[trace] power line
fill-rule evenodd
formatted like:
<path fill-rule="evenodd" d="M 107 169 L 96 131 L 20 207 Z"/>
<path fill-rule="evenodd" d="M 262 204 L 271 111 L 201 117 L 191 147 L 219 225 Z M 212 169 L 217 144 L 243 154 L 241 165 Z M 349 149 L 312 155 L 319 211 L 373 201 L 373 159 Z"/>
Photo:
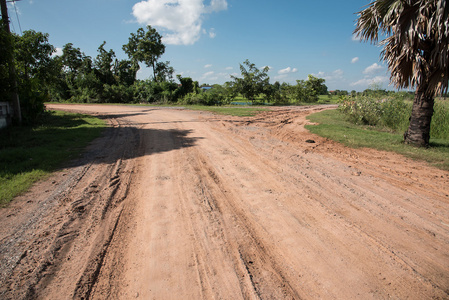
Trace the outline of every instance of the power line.
<path fill-rule="evenodd" d="M 23 35 L 23 32 L 22 31 L 20 22 L 19 17 L 17 10 L 17 7 L 15 3 L 18 0 L 13 1 L 15 0 L 11 1 L 12 2 L 14 6 L 17 19 L 19 27 L 20 33 L 20 35 Z"/>

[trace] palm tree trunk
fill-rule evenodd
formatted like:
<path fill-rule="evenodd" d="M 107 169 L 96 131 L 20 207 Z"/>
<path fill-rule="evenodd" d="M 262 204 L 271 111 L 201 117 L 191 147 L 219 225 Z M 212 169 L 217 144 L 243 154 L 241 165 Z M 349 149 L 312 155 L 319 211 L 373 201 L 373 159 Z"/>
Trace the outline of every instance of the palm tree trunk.
<path fill-rule="evenodd" d="M 404 135 L 404 143 L 420 147 L 426 147 L 429 145 L 431 120 L 434 110 L 434 97 L 426 94 L 427 86 L 427 82 L 418 87 L 416 91 L 412 109 L 412 113 L 410 119 L 410 123 L 409 127 L 407 131 Z"/>

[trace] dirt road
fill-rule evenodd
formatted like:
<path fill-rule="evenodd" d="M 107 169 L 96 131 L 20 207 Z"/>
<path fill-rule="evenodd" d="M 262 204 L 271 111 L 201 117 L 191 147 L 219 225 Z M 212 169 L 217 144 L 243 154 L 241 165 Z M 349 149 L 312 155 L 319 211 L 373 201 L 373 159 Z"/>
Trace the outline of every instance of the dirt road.
<path fill-rule="evenodd" d="M 95 141 L 80 159 L 14 201 L 9 208 L 0 211 L 0 299 L 339 299 L 449 299 L 449 173 L 393 154 L 365 149 L 354 150 L 313 135 L 304 129 L 305 116 L 324 107 L 279 108 L 252 118 L 221 116 L 178 109 L 118 106 L 49 105 L 53 109 L 89 112 L 107 118 L 111 125 L 102 138 Z"/>

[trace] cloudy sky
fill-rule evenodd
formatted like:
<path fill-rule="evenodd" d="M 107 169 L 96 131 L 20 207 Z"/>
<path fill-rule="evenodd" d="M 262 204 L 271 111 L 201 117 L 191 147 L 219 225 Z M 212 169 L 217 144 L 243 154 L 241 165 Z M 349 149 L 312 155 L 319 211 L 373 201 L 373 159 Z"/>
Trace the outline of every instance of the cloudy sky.
<path fill-rule="evenodd" d="M 239 64 L 248 59 L 259 67 L 270 66 L 269 75 L 272 83 L 276 81 L 294 83 L 298 79 L 306 79 L 308 74 L 324 78 L 329 89 L 354 90 L 361 91 L 375 84 L 387 89 L 394 89 L 389 84 L 389 74 L 387 68 L 379 59 L 381 48 L 370 44 L 357 41 L 352 35 L 357 14 L 370 0 L 316 0 L 312 1 L 300 0 L 257 1 L 253 0 L 147 0 L 143 1 L 121 0 L 23 0 L 9 5 L 9 11 L 12 23 L 12 30 L 17 33 L 30 29 L 50 34 L 50 43 L 59 48 L 68 43 L 72 43 L 86 54 L 93 57 L 97 56 L 97 49 L 103 41 L 107 42 L 105 49 L 113 49 L 119 59 L 127 58 L 121 48 L 126 43 L 131 33 L 148 24 L 156 28 L 162 36 L 167 49 L 161 60 L 170 62 L 176 73 L 186 77 L 191 77 L 201 83 L 220 84 L 230 80 L 230 75 L 239 75 Z M 151 71 L 143 67 L 138 75 L 142 80 L 150 76 Z"/>

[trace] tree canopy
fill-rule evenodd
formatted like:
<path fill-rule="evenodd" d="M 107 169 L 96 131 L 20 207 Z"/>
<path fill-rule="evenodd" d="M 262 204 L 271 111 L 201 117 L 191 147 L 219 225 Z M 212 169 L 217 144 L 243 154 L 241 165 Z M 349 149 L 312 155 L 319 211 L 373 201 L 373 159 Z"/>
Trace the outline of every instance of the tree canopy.
<path fill-rule="evenodd" d="M 138 71 L 138 63 L 141 62 L 145 63 L 147 67 L 152 68 L 153 70 L 154 79 L 157 81 L 157 68 L 156 64 L 160 57 L 164 54 L 165 50 L 165 46 L 162 42 L 162 37 L 155 29 L 148 25 L 146 31 L 142 28 L 138 29 L 136 34 L 132 33 L 127 44 L 123 45 L 123 49 L 125 52 L 134 63 Z"/>
<path fill-rule="evenodd" d="M 235 76 L 230 76 L 234 81 L 234 87 L 236 91 L 243 95 L 246 99 L 253 100 L 260 94 L 264 92 L 269 84 L 269 77 L 267 73 L 269 71 L 269 67 L 263 67 L 262 69 L 258 69 L 256 66 L 247 59 L 243 64 L 244 65 L 240 64 L 240 68 L 242 79 Z"/>

